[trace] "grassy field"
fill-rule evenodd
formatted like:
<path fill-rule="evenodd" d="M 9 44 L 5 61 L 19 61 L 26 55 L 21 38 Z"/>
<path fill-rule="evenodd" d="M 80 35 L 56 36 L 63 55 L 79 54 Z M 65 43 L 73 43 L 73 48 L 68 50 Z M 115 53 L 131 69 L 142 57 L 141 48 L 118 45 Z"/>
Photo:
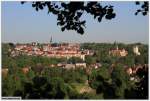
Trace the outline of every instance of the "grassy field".
<path fill-rule="evenodd" d="M 80 93 L 88 92 L 89 93 L 95 93 L 95 90 L 91 88 L 88 84 L 78 83 L 71 83 L 71 86 L 74 88 Z"/>

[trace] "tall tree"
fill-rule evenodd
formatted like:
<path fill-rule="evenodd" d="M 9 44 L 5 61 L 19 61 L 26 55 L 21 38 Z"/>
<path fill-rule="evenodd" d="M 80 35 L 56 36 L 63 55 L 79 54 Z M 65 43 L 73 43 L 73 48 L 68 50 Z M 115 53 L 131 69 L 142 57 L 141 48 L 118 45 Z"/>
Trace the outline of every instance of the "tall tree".
<path fill-rule="evenodd" d="M 125 71 L 124 67 L 122 66 L 124 65 L 118 64 L 114 67 L 112 74 L 111 75 L 111 76 L 113 83 L 114 88 L 115 86 L 115 93 L 118 97 L 119 98 L 123 99 L 124 97 L 124 90 L 128 88 L 129 90 L 130 88 L 130 86 L 129 77 Z"/>

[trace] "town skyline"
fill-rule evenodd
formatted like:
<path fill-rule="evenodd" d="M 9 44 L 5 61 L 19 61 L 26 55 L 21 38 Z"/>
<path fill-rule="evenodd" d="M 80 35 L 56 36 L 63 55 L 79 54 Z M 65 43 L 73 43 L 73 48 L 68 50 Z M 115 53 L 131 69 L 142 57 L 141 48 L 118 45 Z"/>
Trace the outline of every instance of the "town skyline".
<path fill-rule="evenodd" d="M 99 43 L 112 43 L 116 41 L 118 42 L 125 43 L 144 43 L 148 44 L 149 39 L 148 38 L 149 34 L 148 29 L 148 16 L 139 15 L 135 16 L 134 14 L 138 7 L 133 3 L 135 2 L 103 2 L 101 3 L 107 4 L 111 4 L 114 6 L 114 10 L 117 14 L 115 19 L 109 21 L 109 20 L 102 19 L 100 23 L 93 19 L 93 17 L 86 14 L 82 16 L 87 20 L 87 21 L 84 35 L 77 34 L 75 31 L 66 31 L 62 32 L 60 28 L 57 25 L 57 17 L 50 14 L 49 16 L 47 13 L 47 8 L 42 11 L 36 12 L 32 7 L 30 3 L 27 3 L 23 5 L 20 4 L 20 2 L 9 2 L 3 1 L 2 4 L 2 42 L 24 43 L 31 42 L 36 42 L 36 41 L 40 43 L 49 42 L 50 36 L 52 36 L 54 42 L 84 43 L 90 42 L 91 44 L 92 42 Z M 126 9 L 122 8 L 122 6 L 126 7 Z"/>

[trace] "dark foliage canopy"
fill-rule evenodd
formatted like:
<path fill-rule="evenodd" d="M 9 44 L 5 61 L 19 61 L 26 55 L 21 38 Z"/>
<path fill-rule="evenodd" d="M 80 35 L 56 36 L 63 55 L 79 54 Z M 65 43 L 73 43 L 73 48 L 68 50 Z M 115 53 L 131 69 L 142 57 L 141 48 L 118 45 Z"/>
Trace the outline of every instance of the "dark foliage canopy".
<path fill-rule="evenodd" d="M 106 19 L 110 20 L 114 18 L 115 18 L 116 14 L 114 13 L 113 6 L 109 5 L 103 7 L 99 2 L 57 2 L 47 1 L 45 2 L 32 2 L 32 7 L 35 8 L 36 11 L 43 10 L 46 6 L 48 9 L 48 13 L 51 13 L 57 16 L 57 25 L 61 26 L 61 29 L 62 31 L 67 30 L 75 30 L 77 33 L 84 34 L 84 31 L 86 20 L 81 20 L 81 17 L 85 12 L 91 15 L 96 19 L 100 22 L 102 21 L 102 18 L 106 18 Z M 21 2 L 22 4 L 25 2 Z"/>
<path fill-rule="evenodd" d="M 84 30 L 86 22 L 86 20 L 81 20 L 81 15 L 82 17 L 83 13 L 87 13 L 93 16 L 93 18 L 98 20 L 98 22 L 101 22 L 102 20 L 102 18 L 107 18 L 105 19 L 110 20 L 114 18 L 115 18 L 116 14 L 113 9 L 113 6 L 111 5 L 102 6 L 100 2 L 92 2 L 94 1 L 86 2 L 68 2 L 44 1 L 39 1 L 35 2 L 36 1 L 32 2 L 32 7 L 35 8 L 36 11 L 43 10 L 46 6 L 48 9 L 48 14 L 51 13 L 57 16 L 57 26 L 58 24 L 61 28 L 61 31 L 69 30 L 73 30 L 82 35 L 83 33 L 84 35 Z M 149 5 L 148 1 L 141 2 L 137 1 L 136 4 L 141 6 L 141 8 L 136 11 L 135 14 L 136 15 L 141 12 L 143 16 L 148 15 L 148 11 L 149 11 L 148 7 Z M 20 3 L 22 4 L 26 3 L 24 1 Z"/>
<path fill-rule="evenodd" d="M 141 3 L 138 1 L 137 0 L 136 5 L 138 5 L 142 7 L 136 11 L 135 15 L 139 14 L 137 13 L 142 13 L 143 17 L 144 16 L 148 15 L 149 7 L 149 2 L 147 1 L 143 1 L 145 2 Z"/>

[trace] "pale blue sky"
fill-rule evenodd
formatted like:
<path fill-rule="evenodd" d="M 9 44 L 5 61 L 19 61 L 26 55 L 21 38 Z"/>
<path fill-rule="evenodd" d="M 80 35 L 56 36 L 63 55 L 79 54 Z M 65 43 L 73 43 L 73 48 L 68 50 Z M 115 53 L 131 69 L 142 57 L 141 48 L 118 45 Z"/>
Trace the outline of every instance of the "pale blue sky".
<path fill-rule="evenodd" d="M 135 11 L 140 7 L 136 6 L 134 2 L 101 2 L 105 5 L 106 4 L 112 4 L 116 13 L 116 18 L 111 20 L 107 20 L 103 19 L 100 23 L 96 20 L 93 19 L 93 17 L 86 14 L 81 18 L 87 19 L 85 33 L 86 34 L 82 35 L 79 34 L 74 31 L 67 31 L 61 32 L 61 30 L 59 26 L 57 26 L 57 17 L 51 14 L 47 15 L 47 8 L 46 8 L 42 11 L 37 12 L 32 8 L 31 3 L 26 3 L 23 5 L 20 4 L 20 2 L 12 2 L 8 1 L 10 2 L 2 2 L 1 4 L 2 14 L 1 12 L 2 22 L 1 32 L 2 34 L 2 42 L 35 42 L 33 41 L 42 42 L 49 42 L 51 36 L 53 37 L 53 41 L 56 42 L 112 42 L 116 41 L 118 42 L 133 43 L 135 42 L 148 43 L 149 32 L 148 21 L 148 16 L 143 16 L 140 14 L 137 16 L 134 15 Z"/>

